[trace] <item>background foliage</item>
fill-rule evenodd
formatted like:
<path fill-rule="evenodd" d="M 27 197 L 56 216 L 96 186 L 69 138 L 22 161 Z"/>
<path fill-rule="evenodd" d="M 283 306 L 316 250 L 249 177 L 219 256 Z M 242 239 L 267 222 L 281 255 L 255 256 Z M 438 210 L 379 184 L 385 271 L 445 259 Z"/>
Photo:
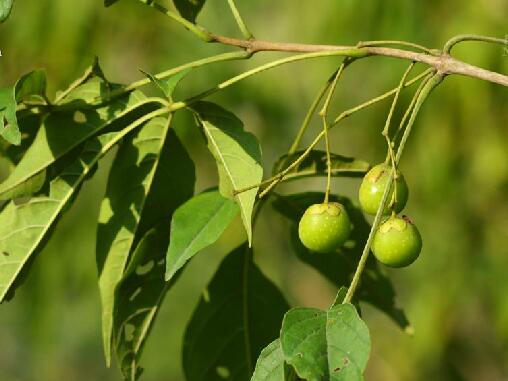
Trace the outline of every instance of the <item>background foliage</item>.
<path fill-rule="evenodd" d="M 424 107 L 401 166 L 412 191 L 408 210 L 424 237 L 424 253 L 413 267 L 392 273 L 400 302 L 415 330 L 415 337 L 408 336 L 381 314 L 365 305 L 363 312 L 372 334 L 372 356 L 365 375 L 367 380 L 506 380 L 508 376 L 508 279 L 505 274 L 508 263 L 508 135 L 507 90 L 478 80 L 449 77 Z M 96 222 L 105 185 L 105 163 L 99 169 L 98 177 L 85 184 L 77 202 L 58 226 L 54 237 L 36 261 L 31 274 L 12 302 L 0 305 L 0 372 L 4 380 L 119 379 L 118 371 L 104 369 L 100 333 L 100 316 L 94 253 Z M 10 19 L 0 26 L 0 86 L 11 85 L 21 74 L 42 66 L 48 70 L 50 94 L 69 83 L 98 55 L 105 73 L 114 81 L 129 82 L 141 77 L 138 67 L 152 73 L 222 50 L 217 46 L 203 44 L 156 12 L 133 1 L 124 1 L 106 10 L 100 2 L 71 2 L 63 0 L 42 0 L 35 2 L 17 2 Z M 453 34 L 472 33 L 499 36 L 507 32 L 508 3 L 496 0 L 410 2 L 401 0 L 355 2 L 322 0 L 317 7 L 309 1 L 238 1 L 240 8 L 259 38 L 288 41 L 353 44 L 360 40 L 403 39 L 438 47 Z M 287 148 L 312 97 L 338 62 L 333 59 L 322 59 L 285 66 L 249 80 L 212 97 L 241 117 L 248 131 L 254 132 L 261 140 L 265 168 Z M 222 256 L 244 240 L 239 216 L 219 242 L 196 257 L 167 297 L 146 348 L 144 358 L 144 380 L 183 380 L 180 353 L 184 326 Z M 289 225 L 285 218 L 265 208 L 255 235 L 255 259 L 265 272 L 285 293 L 291 305 L 325 308 L 335 297 L 333 287 L 316 272 L 296 259 L 289 244 Z M 380 135 L 387 106 L 386 102 L 345 122 L 343 126 L 331 131 L 333 151 L 374 162 L 383 159 L 384 142 Z M 332 111 L 341 110 L 395 85 L 405 63 L 377 57 L 362 61 L 347 72 Z M 185 116 L 177 115 L 176 129 L 197 164 L 197 192 L 217 183 L 213 159 Z M 184 93 L 192 94 L 268 58 L 264 52 L 251 61 L 226 63 L 195 72 Z M 471 62 L 501 72 L 508 72 L 508 58 L 500 47 L 471 43 L 458 47 L 455 54 Z M 228 35 L 237 31 L 224 2 L 210 1 L 199 23 Z M 284 184 L 279 190 L 323 190 L 324 180 Z M 334 180 L 334 191 L 355 197 L 357 180 Z"/>

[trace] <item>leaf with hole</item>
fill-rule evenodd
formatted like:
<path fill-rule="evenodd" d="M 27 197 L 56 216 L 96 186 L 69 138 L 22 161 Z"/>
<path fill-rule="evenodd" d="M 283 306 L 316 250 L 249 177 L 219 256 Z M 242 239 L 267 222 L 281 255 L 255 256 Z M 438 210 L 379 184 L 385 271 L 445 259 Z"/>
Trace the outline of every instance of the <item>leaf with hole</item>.
<path fill-rule="evenodd" d="M 235 195 L 235 191 L 258 184 L 262 180 L 263 170 L 261 163 L 261 149 L 255 136 L 243 130 L 243 123 L 233 114 L 217 105 L 207 102 L 199 102 L 191 107 L 195 112 L 207 138 L 209 149 L 215 159 L 218 168 L 219 178 L 219 189 L 222 195 L 229 198 L 235 199 L 240 207 L 241 215 L 248 237 L 249 245 L 252 241 L 252 224 L 251 219 L 256 196 L 259 187 Z"/>
<path fill-rule="evenodd" d="M 113 319 L 113 314 L 116 306 L 115 291 L 122 278 L 130 255 L 141 237 L 156 224 L 164 220 L 169 223 L 173 210 L 193 194 L 194 182 L 194 170 L 193 165 L 175 134 L 170 128 L 171 118 L 154 118 L 133 134 L 129 135 L 122 144 L 113 163 L 108 180 L 106 194 L 101 205 L 97 235 L 97 246 L 96 251 L 99 274 L 99 285 L 102 309 L 102 328 L 106 361 L 109 366 L 110 359 Z"/>
<path fill-rule="evenodd" d="M 326 311 L 313 308 L 295 308 L 286 313 L 282 326 L 280 340 L 284 359 L 293 367 L 300 378 L 310 381 L 358 381 L 363 380 L 363 374 L 369 357 L 371 345 L 369 332 L 367 326 L 360 318 L 353 305 L 349 304 L 340 304 Z"/>
<path fill-rule="evenodd" d="M 278 336 L 282 318 L 288 306 L 284 298 L 276 286 L 267 279 L 253 262 L 251 250 L 244 244 L 236 249 L 225 258 L 201 299 L 186 329 L 183 350 L 183 366 L 187 381 L 220 381 L 226 378 L 233 380 L 246 380 L 250 379 L 257 358 L 262 349 Z"/>
<path fill-rule="evenodd" d="M 165 295 L 176 279 L 169 283 L 164 281 L 164 274 L 165 268 L 164 257 L 167 249 L 169 237 L 169 225 L 166 221 L 147 232 L 139 242 L 134 252 L 121 282 L 116 289 L 115 297 L 118 302 L 114 314 L 113 343 L 118 363 L 125 379 L 131 381 L 137 380 L 141 374 L 140 361 L 143 349 Z"/>

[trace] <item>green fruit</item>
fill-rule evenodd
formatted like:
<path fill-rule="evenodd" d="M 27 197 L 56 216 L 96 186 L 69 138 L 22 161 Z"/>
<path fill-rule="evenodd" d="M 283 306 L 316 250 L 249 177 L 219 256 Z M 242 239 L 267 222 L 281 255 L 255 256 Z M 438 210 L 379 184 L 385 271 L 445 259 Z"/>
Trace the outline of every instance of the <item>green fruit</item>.
<path fill-rule="evenodd" d="M 343 205 L 339 203 L 334 202 L 330 203 L 316 204 L 310 206 L 305 212 L 299 223 L 299 237 L 304 246 L 313 251 L 321 253 L 328 253 L 334 251 L 344 243 L 348 238 L 351 232 L 351 225 L 349 217 Z"/>
<path fill-rule="evenodd" d="M 400 217 L 393 215 L 382 223 L 375 234 L 372 245 L 372 250 L 376 258 L 382 263 L 391 267 L 404 267 L 409 265 L 417 259 L 420 253 L 422 246 L 422 240 L 419 232 L 414 224 L 406 216 Z"/>
<path fill-rule="evenodd" d="M 380 164 L 373 167 L 365 176 L 360 187 L 359 194 L 359 200 L 362 208 L 367 214 L 375 215 L 380 204 L 390 176 L 391 171 L 391 167 L 385 164 Z M 397 213 L 403 210 L 406 204 L 408 197 L 408 188 L 404 178 L 400 171 L 397 171 L 396 188 L 396 195 L 397 199 L 393 209 Z M 389 214 L 391 210 L 390 205 L 393 198 L 393 184 L 392 189 L 388 197 L 387 205 L 382 214 Z"/>

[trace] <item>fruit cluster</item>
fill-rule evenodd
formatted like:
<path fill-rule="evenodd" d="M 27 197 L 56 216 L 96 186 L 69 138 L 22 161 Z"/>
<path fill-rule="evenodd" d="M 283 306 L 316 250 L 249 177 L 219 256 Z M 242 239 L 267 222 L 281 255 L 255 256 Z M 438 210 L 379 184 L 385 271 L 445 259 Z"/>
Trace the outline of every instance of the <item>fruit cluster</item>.
<path fill-rule="evenodd" d="M 377 259 L 382 263 L 391 267 L 402 267 L 407 266 L 414 262 L 418 257 L 422 247 L 421 237 L 416 227 L 407 216 L 397 216 L 404 208 L 408 199 L 408 187 L 402 174 L 397 170 L 394 175 L 391 167 L 385 163 L 374 166 L 365 176 L 359 190 L 359 197 L 360 205 L 365 213 L 375 215 L 380 207 L 385 191 L 390 183 L 390 188 L 386 205 L 382 213 L 385 217 L 376 230 L 372 243 L 372 251 Z M 301 241 L 309 250 L 320 253 L 327 253 L 335 251 L 346 242 L 351 232 L 351 223 L 346 210 L 340 203 L 332 202 L 312 205 L 306 210 L 299 223 L 299 236 Z"/>

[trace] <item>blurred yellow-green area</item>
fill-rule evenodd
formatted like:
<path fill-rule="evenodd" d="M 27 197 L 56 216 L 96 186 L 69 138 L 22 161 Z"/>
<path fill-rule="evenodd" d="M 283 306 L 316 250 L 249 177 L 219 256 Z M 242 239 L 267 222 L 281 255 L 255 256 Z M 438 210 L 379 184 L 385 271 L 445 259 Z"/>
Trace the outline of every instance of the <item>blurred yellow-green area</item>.
<path fill-rule="evenodd" d="M 420 259 L 408 269 L 386 270 L 394 281 L 399 304 L 404 307 L 416 333 L 411 337 L 397 328 L 384 314 L 365 305 L 362 313 L 371 330 L 373 349 L 366 376 L 368 381 L 470 381 L 508 381 L 508 91 L 504 87 L 464 77 L 450 77 L 440 86 L 422 110 L 400 166 L 410 186 L 410 198 L 406 212 L 417 223 L 425 243 Z M 104 158 L 96 176 L 85 184 L 76 203 L 64 216 L 44 250 L 39 254 L 26 281 L 13 300 L 0 306 L 0 381 L 120 380 L 119 370 L 104 365 L 100 334 L 100 314 L 95 253 L 96 220 L 111 156 Z M 113 81 L 127 83 L 142 78 L 139 69 L 154 73 L 231 48 L 203 43 L 168 18 L 135 0 L 123 0 L 106 10 L 100 1 L 37 0 L 16 2 L 10 19 L 0 26 L 0 86 L 11 86 L 21 74 L 42 66 L 47 69 L 51 94 L 69 84 L 98 56 L 106 76 Z M 500 0 L 438 1 L 379 0 L 355 1 L 238 0 L 238 6 L 256 37 L 270 40 L 351 45 L 366 40 L 407 40 L 438 49 L 455 34 L 470 33 L 508 37 L 508 2 Z M 280 67 L 248 79 L 211 98 L 237 114 L 260 140 L 267 175 L 274 160 L 288 149 L 313 97 L 340 61 L 336 58 L 321 58 Z M 184 329 L 200 295 L 224 254 L 244 239 L 240 220 L 236 222 L 215 245 L 196 256 L 174 288 L 168 294 L 143 354 L 144 381 L 183 380 L 180 351 Z M 298 261 L 291 251 L 287 221 L 265 207 L 255 232 L 255 259 L 265 272 L 283 291 L 292 305 L 327 307 L 334 298 L 335 289 L 315 271 Z M 332 115 L 396 86 L 408 62 L 374 57 L 359 61 L 348 69 L 332 103 Z M 380 134 L 390 103 L 382 103 L 350 118 L 331 132 L 332 151 L 377 163 L 385 158 L 385 142 Z M 179 99 L 206 89 L 240 72 L 285 55 L 276 53 L 260 53 L 251 60 L 218 64 L 194 71 L 183 82 L 175 97 Z M 176 129 L 197 164 L 197 192 L 217 183 L 214 161 L 189 117 L 177 116 Z M 508 52 L 500 46 L 470 42 L 453 49 L 457 57 L 495 71 L 508 73 Z M 225 0 L 209 0 L 197 20 L 212 32 L 239 36 Z M 325 189 L 325 178 L 279 186 L 280 193 Z M 356 198 L 359 180 L 333 180 L 333 192 Z M 317 134 L 321 124 L 316 119 L 305 139 L 306 144 Z M 406 91 L 396 118 L 400 118 L 412 92 Z"/>

